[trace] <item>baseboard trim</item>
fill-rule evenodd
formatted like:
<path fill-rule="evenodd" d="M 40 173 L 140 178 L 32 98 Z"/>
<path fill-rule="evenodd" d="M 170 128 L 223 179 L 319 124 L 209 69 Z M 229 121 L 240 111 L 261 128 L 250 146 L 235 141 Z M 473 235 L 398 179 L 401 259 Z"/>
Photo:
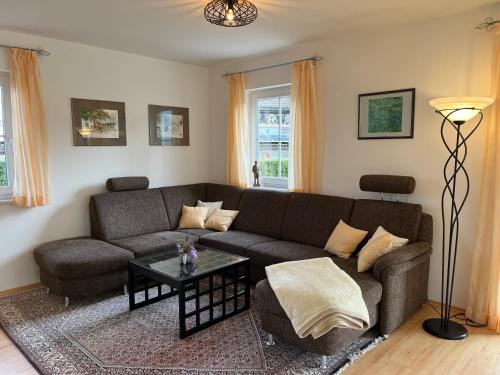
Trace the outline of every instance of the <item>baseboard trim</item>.
<path fill-rule="evenodd" d="M 23 286 L 15 288 L 2 291 L 0 291 L 0 297 L 4 297 L 13 295 L 17 294 L 42 287 L 43 285 L 40 281 L 36 283 L 30 284 Z"/>
<path fill-rule="evenodd" d="M 428 302 L 434 305 L 439 308 L 440 308 L 441 304 L 439 301 L 431 300 L 429 298 Z M 454 310 L 462 312 L 465 312 L 465 309 L 458 307 L 452 305 L 451 308 Z"/>

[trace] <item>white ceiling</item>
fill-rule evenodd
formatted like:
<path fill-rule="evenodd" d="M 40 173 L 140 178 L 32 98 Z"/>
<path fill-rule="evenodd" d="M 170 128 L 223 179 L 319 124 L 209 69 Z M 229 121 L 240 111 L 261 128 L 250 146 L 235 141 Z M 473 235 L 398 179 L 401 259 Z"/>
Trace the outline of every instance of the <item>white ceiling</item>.
<path fill-rule="evenodd" d="M 252 25 L 230 29 L 213 25 L 204 20 L 203 9 L 209 0 L 0 0 L 0 28 L 145 55 L 175 61 L 200 65 L 207 65 L 221 60 L 240 57 L 282 48 L 299 43 L 315 40 L 345 29 L 377 27 L 405 22 L 411 22 L 468 10 L 499 1 L 495 0 L 252 0 L 259 10 L 259 17 Z"/>

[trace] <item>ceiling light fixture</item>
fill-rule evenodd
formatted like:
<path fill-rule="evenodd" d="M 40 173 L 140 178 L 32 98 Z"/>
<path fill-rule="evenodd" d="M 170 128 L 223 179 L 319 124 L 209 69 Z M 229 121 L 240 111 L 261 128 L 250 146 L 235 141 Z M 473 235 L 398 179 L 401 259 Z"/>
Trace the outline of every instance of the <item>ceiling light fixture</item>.
<path fill-rule="evenodd" d="M 258 15 L 257 7 L 249 1 L 245 0 L 213 0 L 205 7 L 204 12 L 205 17 L 210 23 L 221 26 L 228 27 L 235 27 L 244 26 L 254 22 Z"/>

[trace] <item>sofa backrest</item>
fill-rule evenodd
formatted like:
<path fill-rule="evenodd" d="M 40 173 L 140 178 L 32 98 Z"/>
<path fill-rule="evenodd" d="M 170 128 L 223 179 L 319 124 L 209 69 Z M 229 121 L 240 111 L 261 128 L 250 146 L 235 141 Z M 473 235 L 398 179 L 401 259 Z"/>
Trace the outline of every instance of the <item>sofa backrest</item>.
<path fill-rule="evenodd" d="M 222 209 L 229 210 L 239 210 L 239 206 L 243 190 L 237 187 L 226 185 L 219 184 L 207 183 L 206 188 L 206 202 L 212 202 L 223 201 Z"/>
<path fill-rule="evenodd" d="M 354 227 L 360 229 L 365 230 L 369 232 L 362 243 L 359 245 L 358 250 L 363 246 L 373 234 L 378 226 L 382 226 L 391 233 L 399 237 L 408 238 L 410 243 L 416 241 L 420 226 L 422 214 L 422 209 L 421 205 L 401 202 L 360 199 L 355 201 L 349 224 Z"/>
<path fill-rule="evenodd" d="M 418 233 L 416 241 L 419 242 L 426 242 L 432 244 L 433 240 L 433 217 L 429 214 L 422 212 L 422 215 Z"/>
<path fill-rule="evenodd" d="M 92 196 L 90 200 L 90 207 L 92 235 L 97 238 L 107 241 L 150 233 L 170 230 L 170 224 L 166 209 L 159 189 L 149 189 L 147 190 L 121 191 L 119 192 L 108 192 Z"/>
<path fill-rule="evenodd" d="M 178 229 L 180 218 L 182 214 L 182 209 L 183 205 L 190 206 L 196 206 L 198 200 L 205 201 L 206 199 L 206 183 L 199 183 L 201 184 L 182 185 L 178 186 L 164 187 L 160 188 L 160 189 L 168 215 L 171 228 L 173 230 Z"/>
<path fill-rule="evenodd" d="M 353 199 L 325 195 L 296 193 L 292 193 L 290 199 L 285 215 L 281 232 L 281 238 L 285 240 L 297 242 L 322 248 L 324 247 L 337 223 L 341 220 L 348 223 L 354 203 Z"/>
<path fill-rule="evenodd" d="M 239 213 L 234 222 L 232 228 L 238 230 L 259 234 L 276 238 L 280 238 L 282 224 L 291 194 L 290 193 L 268 190 L 246 189 L 242 194 L 239 206 Z"/>

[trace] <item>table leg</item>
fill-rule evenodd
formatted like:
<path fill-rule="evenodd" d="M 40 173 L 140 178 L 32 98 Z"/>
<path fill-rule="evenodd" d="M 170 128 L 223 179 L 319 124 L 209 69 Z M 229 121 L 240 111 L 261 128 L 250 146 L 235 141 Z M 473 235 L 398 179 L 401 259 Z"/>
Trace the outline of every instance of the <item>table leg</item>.
<path fill-rule="evenodd" d="M 250 307 L 250 293 L 251 289 L 250 278 L 250 262 L 246 262 L 245 267 L 245 304 L 244 308 L 247 309 Z"/>
<path fill-rule="evenodd" d="M 234 272 L 233 277 L 234 277 L 233 282 L 233 289 L 234 305 L 233 310 L 235 313 L 238 309 L 238 285 L 239 265 L 238 265 L 234 267 L 233 272 Z"/>
<path fill-rule="evenodd" d="M 128 281 L 129 301 L 129 310 L 131 310 L 135 309 L 135 275 L 133 270 L 129 265 L 128 270 Z"/>
<path fill-rule="evenodd" d="M 182 339 L 186 337 L 186 326 L 185 311 L 186 307 L 185 298 L 185 287 L 182 283 L 178 289 L 179 311 L 179 320 L 180 338 Z"/>
<path fill-rule="evenodd" d="M 213 288 L 213 275 L 212 273 L 209 277 L 209 307 L 210 305 L 209 314 L 209 321 L 211 322 L 213 321 L 214 305 L 213 307 L 214 301 L 213 295 L 214 297 Z"/>

